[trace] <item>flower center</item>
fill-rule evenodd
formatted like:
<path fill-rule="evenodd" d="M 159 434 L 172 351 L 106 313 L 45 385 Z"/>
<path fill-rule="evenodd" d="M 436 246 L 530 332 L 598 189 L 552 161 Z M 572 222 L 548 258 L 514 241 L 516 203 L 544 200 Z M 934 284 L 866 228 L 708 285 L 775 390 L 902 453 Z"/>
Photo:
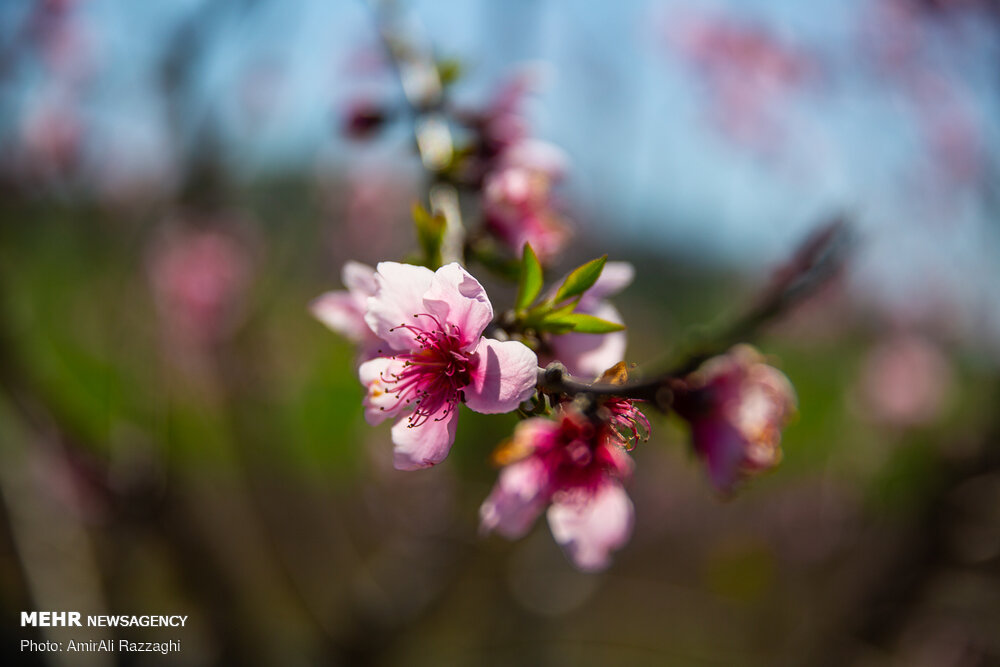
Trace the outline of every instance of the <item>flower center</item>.
<path fill-rule="evenodd" d="M 550 472 L 552 490 L 558 493 L 587 493 L 595 488 L 606 473 L 606 463 L 604 459 L 602 429 L 584 420 L 564 418 L 561 424 L 561 429 L 548 450 L 544 454 L 546 465 Z"/>
<path fill-rule="evenodd" d="M 470 383 L 473 363 L 473 354 L 462 350 L 461 328 L 451 323 L 442 323 L 432 315 L 423 313 L 414 315 L 414 319 L 427 318 L 433 326 L 426 328 L 404 323 L 393 329 L 405 329 L 413 334 L 417 347 L 413 351 L 395 354 L 392 358 L 403 362 L 403 368 L 397 373 L 384 373 L 381 378 L 390 393 L 395 394 L 398 402 L 414 405 L 413 411 L 409 418 L 408 427 L 413 428 L 421 425 L 432 419 L 443 422 L 464 398 L 462 389 Z"/>

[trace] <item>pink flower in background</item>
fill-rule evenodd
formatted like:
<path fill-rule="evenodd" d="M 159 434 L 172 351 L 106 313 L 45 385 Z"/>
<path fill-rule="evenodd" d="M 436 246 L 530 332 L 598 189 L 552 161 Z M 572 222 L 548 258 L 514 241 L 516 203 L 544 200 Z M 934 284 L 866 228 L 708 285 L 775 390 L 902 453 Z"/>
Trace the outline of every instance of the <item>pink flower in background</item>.
<path fill-rule="evenodd" d="M 534 418 L 519 423 L 511 440 L 499 449 L 495 456 L 497 462 L 505 465 L 493 490 L 480 509 L 482 532 L 495 531 L 510 539 L 522 538 L 547 506 L 547 519 L 553 536 L 577 567 L 588 572 L 603 569 L 610 563 L 611 552 L 622 547 L 630 537 L 633 521 L 633 506 L 622 484 L 631 474 L 632 460 L 618 443 L 616 435 L 608 422 L 594 421 L 575 411 L 563 408 L 554 420 Z"/>
<path fill-rule="evenodd" d="M 561 179 L 566 170 L 567 160 L 562 152 L 556 147 L 541 141 L 527 140 L 513 145 L 499 158 L 497 169 L 487 174 L 484 180 L 483 205 L 487 228 L 502 242 L 515 253 L 520 253 L 525 243 L 529 243 L 542 261 L 550 260 L 561 251 L 569 237 L 569 229 L 564 219 L 556 209 L 551 191 L 554 184 Z"/>
<path fill-rule="evenodd" d="M 912 72 L 902 83 L 910 98 L 925 144 L 931 182 L 941 184 L 946 192 L 953 193 L 957 186 L 981 184 L 987 166 L 985 128 L 977 111 L 972 91 L 947 73 L 926 69 Z"/>
<path fill-rule="evenodd" d="M 668 38 L 679 54 L 697 69 L 711 98 L 711 110 L 720 129 L 733 141 L 756 148 L 765 149 L 782 134 L 781 103 L 787 99 L 788 94 L 801 89 L 809 82 L 817 78 L 819 70 L 817 58 L 801 49 L 785 44 L 763 27 L 747 24 L 730 17 L 693 14 L 672 19 L 668 31 Z"/>
<path fill-rule="evenodd" d="M 940 419 L 948 405 L 954 382 L 953 373 L 946 354 L 933 342 L 914 333 L 898 333 L 876 345 L 866 356 L 861 372 L 857 398 L 864 407 L 864 416 L 888 424 L 905 427 L 921 426 L 931 424 Z"/>
<path fill-rule="evenodd" d="M 421 196 L 418 180 L 413 173 L 386 164 L 361 161 L 351 165 L 346 175 L 346 197 L 339 182 L 343 175 L 336 166 L 331 172 L 322 174 L 323 202 L 324 213 L 329 218 L 328 243 L 330 253 L 339 257 L 345 248 L 364 247 L 371 255 L 390 256 L 406 252 L 399 234 L 393 233 L 402 220 L 409 220 L 412 202 Z"/>
<path fill-rule="evenodd" d="M 694 448 L 706 464 L 711 481 L 722 493 L 729 493 L 744 478 L 775 466 L 781 460 L 780 439 L 782 430 L 794 412 L 796 400 L 793 388 L 784 374 L 763 362 L 758 352 L 749 346 L 741 345 L 733 348 L 726 354 L 712 358 L 686 380 L 687 388 L 677 392 L 674 405 L 677 412 L 691 423 Z"/>
<path fill-rule="evenodd" d="M 94 72 L 97 58 L 97 46 L 96 33 L 84 11 L 79 11 L 79 2 L 63 0 L 50 0 L 33 3 L 33 10 L 26 27 L 34 46 L 47 70 L 47 75 L 72 86 L 80 84 Z"/>
<path fill-rule="evenodd" d="M 522 111 L 522 105 L 526 97 L 540 88 L 545 72 L 543 66 L 529 66 L 521 68 L 502 83 L 484 111 L 466 112 L 461 114 L 466 123 L 478 130 L 484 156 L 489 159 L 503 152 L 516 143 L 525 140 L 529 135 L 529 127 Z"/>
<path fill-rule="evenodd" d="M 624 358 L 626 347 L 626 335 L 623 330 L 606 334 L 569 333 L 550 337 L 551 359 L 561 361 L 572 374 L 587 378 L 597 377 Z M 634 281 L 634 267 L 627 262 L 608 262 L 595 284 L 584 294 L 576 308 L 576 312 L 588 314 L 619 324 L 624 323 L 621 314 L 606 298 L 618 293 Z"/>
<path fill-rule="evenodd" d="M 79 164 L 83 148 L 85 129 L 72 101 L 57 91 L 45 96 L 41 102 L 31 108 L 24 118 L 20 133 L 21 155 L 29 174 L 43 179 L 49 179 L 69 176 Z"/>
<path fill-rule="evenodd" d="M 242 308 L 243 295 L 251 277 L 251 259 L 245 247 L 233 237 L 220 231 L 183 231 L 167 239 L 155 248 L 150 267 L 152 283 L 161 315 L 173 334 L 183 342 L 203 344 L 213 342 L 228 335 L 237 325 Z"/>
<path fill-rule="evenodd" d="M 569 161 L 560 149 L 548 143 L 530 138 L 528 126 L 521 109 L 524 97 L 536 87 L 543 73 L 537 66 L 523 70 L 502 85 L 494 98 L 484 111 L 462 112 L 459 117 L 475 133 L 474 151 L 464 159 L 461 168 L 462 177 L 472 183 L 482 184 L 484 222 L 488 232 L 515 254 L 519 255 L 525 243 L 530 243 L 541 260 L 548 261 L 561 251 L 569 237 L 569 227 L 555 204 L 551 189 L 563 178 Z"/>
<path fill-rule="evenodd" d="M 553 183 L 560 181 L 569 170 L 569 159 L 565 152 L 557 146 L 545 141 L 534 139 L 524 139 L 509 146 L 500 155 L 497 161 L 497 169 L 521 169 L 538 173 L 545 176 Z"/>
<path fill-rule="evenodd" d="M 480 283 L 456 262 L 432 272 L 428 268 L 392 262 L 381 262 L 375 274 L 375 294 L 367 300 L 366 323 L 383 343 L 382 355 L 359 366 L 359 379 L 368 389 L 365 405 L 366 420 L 373 425 L 391 417 L 398 417 L 391 434 L 395 447 L 395 468 L 409 470 L 432 466 L 445 458 L 454 440 L 459 402 L 480 413 L 502 413 L 511 411 L 534 393 L 538 362 L 534 353 L 524 345 L 515 341 L 501 342 L 481 336 L 493 317 L 493 307 Z"/>
<path fill-rule="evenodd" d="M 989 10 L 988 6 L 977 1 L 917 0 L 881 0 L 862 13 L 859 23 L 860 47 L 869 53 L 880 85 L 888 87 L 906 103 L 919 130 L 924 147 L 923 159 L 911 161 L 920 169 L 918 191 L 928 191 L 940 202 L 955 206 L 955 192 L 962 193 L 961 186 L 981 187 L 988 167 L 986 123 L 976 99 L 975 87 L 941 54 L 942 38 L 957 45 L 962 41 L 953 31 L 960 28 L 953 21 L 959 17 L 983 19 L 978 10 Z M 952 217 L 954 213 L 945 213 L 942 217 Z"/>
<path fill-rule="evenodd" d="M 369 327 L 365 320 L 368 298 L 374 295 L 376 290 L 375 269 L 356 261 L 348 261 L 342 268 L 342 282 L 347 289 L 327 292 L 314 300 L 310 305 L 310 311 L 319 321 L 338 334 L 359 345 L 361 361 L 374 357 L 380 340 Z"/>

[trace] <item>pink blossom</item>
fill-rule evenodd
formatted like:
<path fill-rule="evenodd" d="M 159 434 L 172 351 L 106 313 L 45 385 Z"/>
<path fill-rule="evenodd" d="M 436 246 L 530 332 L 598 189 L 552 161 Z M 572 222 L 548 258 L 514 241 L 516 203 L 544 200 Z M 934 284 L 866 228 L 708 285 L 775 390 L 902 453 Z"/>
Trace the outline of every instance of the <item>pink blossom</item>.
<path fill-rule="evenodd" d="M 383 343 L 383 355 L 360 365 L 359 378 L 368 389 L 365 405 L 366 420 L 373 425 L 391 417 L 398 417 L 391 434 L 395 447 L 395 468 L 407 470 L 429 467 L 445 458 L 454 440 L 459 402 L 480 413 L 508 413 L 534 393 L 538 363 L 535 354 L 523 344 L 513 341 L 501 342 L 481 336 L 493 317 L 492 305 L 480 283 L 456 262 L 432 272 L 428 268 L 392 262 L 381 262 L 375 274 L 375 294 L 367 300 L 366 323 Z"/>
<path fill-rule="evenodd" d="M 524 98 L 538 90 L 544 77 L 544 71 L 537 67 L 528 66 L 517 71 L 501 84 L 485 111 L 466 115 L 468 122 L 479 129 L 484 151 L 491 156 L 503 152 L 516 143 L 525 139 L 528 135 L 528 125 L 521 109 Z"/>
<path fill-rule="evenodd" d="M 550 337 L 551 358 L 562 362 L 572 374 L 589 378 L 596 377 L 624 358 L 626 347 L 626 335 L 623 330 L 606 334 L 592 334 L 570 333 Z M 588 314 L 619 324 L 624 323 L 620 313 L 606 298 L 620 292 L 631 283 L 634 277 L 634 267 L 626 262 L 608 262 L 595 284 L 584 294 L 576 308 L 577 312 Z"/>
<path fill-rule="evenodd" d="M 958 185 L 975 185 L 981 182 L 986 161 L 984 148 L 987 144 L 984 121 L 977 109 L 970 87 L 943 66 L 936 54 L 934 12 L 960 9 L 973 9 L 978 2 L 947 2 L 903 0 L 884 0 L 873 4 L 872 10 L 862 15 L 862 46 L 870 51 L 877 66 L 876 71 L 910 106 L 927 151 L 926 169 L 930 182 L 939 185 L 943 178 L 946 191 L 951 194 Z"/>
<path fill-rule="evenodd" d="M 215 230 L 203 231 L 184 230 L 171 235 L 154 247 L 151 259 L 150 274 L 158 308 L 170 331 L 179 341 L 190 344 L 206 344 L 216 342 L 232 333 L 239 322 L 243 307 L 243 297 L 251 277 L 252 263 L 246 248 L 230 234 Z"/>
<path fill-rule="evenodd" d="M 547 261 L 560 252 L 569 236 L 569 228 L 554 204 L 552 189 L 564 176 L 568 162 L 563 152 L 551 144 L 529 138 L 528 129 L 520 108 L 524 97 L 536 86 L 539 75 L 537 70 L 527 69 L 505 83 L 486 110 L 478 113 L 464 114 L 464 120 L 477 134 L 476 152 L 462 165 L 466 178 L 475 183 L 482 182 L 485 224 L 488 231 L 514 253 L 519 254 L 525 243 L 530 243 L 541 260 Z"/>
<path fill-rule="evenodd" d="M 764 363 L 758 352 L 749 346 L 741 345 L 733 348 L 726 354 L 712 358 L 686 379 L 686 388 L 678 391 L 674 403 L 676 411 L 691 423 L 694 448 L 706 464 L 711 481 L 721 492 L 730 493 L 739 481 L 776 465 L 781 459 L 780 439 L 782 430 L 795 410 L 795 394 L 790 382 L 780 371 Z"/>
<path fill-rule="evenodd" d="M 568 236 L 568 229 L 557 213 L 550 209 L 548 199 L 550 185 L 546 177 L 538 173 L 520 169 L 509 169 L 487 175 L 484 188 L 484 203 L 487 227 L 493 235 L 513 252 L 529 243 L 543 262 L 549 261 L 562 250 Z"/>
<path fill-rule="evenodd" d="M 693 14 L 672 19 L 668 37 L 679 53 L 697 69 L 712 101 L 712 112 L 719 127 L 733 141 L 759 149 L 767 149 L 781 134 L 780 102 L 818 78 L 820 68 L 815 55 L 783 43 L 763 27 L 744 23 L 729 17 Z"/>
<path fill-rule="evenodd" d="M 601 570 L 609 564 L 611 552 L 622 547 L 630 537 L 633 521 L 633 506 L 621 483 L 631 475 L 632 460 L 618 443 L 618 436 L 607 421 L 591 419 L 571 409 L 561 409 L 555 420 L 533 418 L 518 424 L 511 440 L 499 449 L 495 456 L 498 463 L 507 464 L 501 472 L 496 485 L 480 509 L 481 527 L 484 533 L 495 531 L 512 540 L 523 536 L 546 507 L 549 526 L 553 536 L 578 568 L 588 571 Z"/>
<path fill-rule="evenodd" d="M 83 146 L 84 127 L 71 102 L 58 93 L 53 93 L 29 111 L 23 122 L 20 133 L 21 149 L 24 161 L 31 175 L 46 179 L 70 176 L 79 163 Z"/>
<path fill-rule="evenodd" d="M 951 189 L 958 185 L 980 183 L 986 163 L 984 149 L 987 144 L 982 121 L 979 117 L 970 91 L 945 73 L 922 71 L 913 74 L 908 87 L 931 160 L 937 171 L 946 178 L 946 186 Z"/>
<path fill-rule="evenodd" d="M 310 305 L 310 310 L 317 319 L 332 330 L 360 346 L 362 361 L 373 357 L 380 340 L 369 327 L 365 319 L 368 298 L 374 295 L 376 290 L 375 269 L 356 261 L 348 261 L 342 269 L 342 282 L 347 289 L 327 292 L 316 298 Z"/>
<path fill-rule="evenodd" d="M 364 247 L 371 254 L 385 256 L 396 255 L 405 251 L 398 234 L 393 233 L 401 218 L 408 218 L 413 201 L 420 197 L 420 184 L 414 174 L 382 163 L 362 161 L 352 165 L 346 176 L 346 197 L 344 190 L 343 175 L 335 168 L 333 173 L 322 175 L 323 201 L 324 212 L 332 224 L 328 226 L 330 252 L 337 254 L 345 247 Z"/>
<path fill-rule="evenodd" d="M 548 142 L 535 139 L 523 139 L 509 146 L 499 155 L 498 164 L 499 169 L 520 169 L 540 173 L 546 176 L 554 183 L 560 181 L 566 174 L 569 169 L 569 158 L 562 149 Z"/>
<path fill-rule="evenodd" d="M 947 358 L 941 349 L 931 341 L 912 333 L 897 333 L 874 347 L 866 356 L 861 374 L 858 399 L 864 407 L 865 416 L 887 424 L 902 426 L 918 426 L 931 424 L 942 416 L 953 388 L 953 374 Z"/>
<path fill-rule="evenodd" d="M 551 189 L 565 171 L 567 162 L 560 150 L 541 141 L 523 141 L 510 148 L 499 160 L 497 169 L 487 174 L 484 180 L 484 211 L 487 227 L 502 243 L 518 254 L 525 243 L 529 243 L 542 261 L 550 260 L 561 251 L 569 237 L 569 227 L 554 205 Z"/>

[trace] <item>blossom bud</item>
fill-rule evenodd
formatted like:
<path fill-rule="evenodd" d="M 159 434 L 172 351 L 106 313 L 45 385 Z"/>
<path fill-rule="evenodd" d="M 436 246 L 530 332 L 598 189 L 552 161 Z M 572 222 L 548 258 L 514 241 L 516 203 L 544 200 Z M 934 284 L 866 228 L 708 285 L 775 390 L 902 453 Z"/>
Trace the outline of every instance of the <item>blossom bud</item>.
<path fill-rule="evenodd" d="M 674 403 L 675 411 L 691 423 L 693 447 L 705 463 L 712 483 L 723 493 L 730 493 L 741 480 L 777 465 L 781 458 L 780 439 L 782 430 L 795 410 L 796 400 L 793 388 L 784 374 L 763 362 L 761 355 L 748 345 L 738 345 L 725 354 L 712 358 L 686 378 L 683 389 L 678 390 Z"/>
<path fill-rule="evenodd" d="M 345 135 L 351 139 L 360 140 L 370 139 L 381 130 L 389 118 L 389 114 L 384 107 L 370 100 L 359 100 L 350 105 L 343 122 L 342 129 Z"/>

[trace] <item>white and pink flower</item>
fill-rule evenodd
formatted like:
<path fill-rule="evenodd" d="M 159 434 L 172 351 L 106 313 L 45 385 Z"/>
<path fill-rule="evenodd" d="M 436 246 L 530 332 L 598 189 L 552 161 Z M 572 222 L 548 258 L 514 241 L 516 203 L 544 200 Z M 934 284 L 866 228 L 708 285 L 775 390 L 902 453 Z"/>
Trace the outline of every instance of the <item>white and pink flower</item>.
<path fill-rule="evenodd" d="M 537 373 L 536 354 L 523 344 L 514 341 L 502 342 L 482 337 L 483 332 L 493 318 L 493 308 L 481 284 L 456 262 L 432 271 L 424 267 L 382 261 L 374 274 L 375 292 L 367 301 L 365 320 L 371 331 L 382 341 L 381 355 L 360 365 L 359 378 L 369 391 L 365 400 L 365 417 L 373 426 L 388 418 L 398 418 L 392 430 L 396 469 L 411 470 L 432 466 L 446 458 L 455 437 L 458 403 L 480 413 L 509 413 L 534 393 Z"/>
<path fill-rule="evenodd" d="M 633 523 L 633 506 L 622 484 L 631 476 L 632 460 L 619 444 L 619 437 L 608 422 L 591 419 L 571 409 L 562 409 L 555 420 L 533 418 L 519 423 L 511 440 L 499 449 L 495 456 L 497 462 L 505 465 L 493 490 L 480 509 L 481 529 L 486 533 L 495 531 L 510 539 L 522 538 L 547 506 L 547 519 L 553 536 L 577 567 L 586 571 L 596 571 L 608 566 L 612 552 L 622 547 L 630 537 Z"/>

